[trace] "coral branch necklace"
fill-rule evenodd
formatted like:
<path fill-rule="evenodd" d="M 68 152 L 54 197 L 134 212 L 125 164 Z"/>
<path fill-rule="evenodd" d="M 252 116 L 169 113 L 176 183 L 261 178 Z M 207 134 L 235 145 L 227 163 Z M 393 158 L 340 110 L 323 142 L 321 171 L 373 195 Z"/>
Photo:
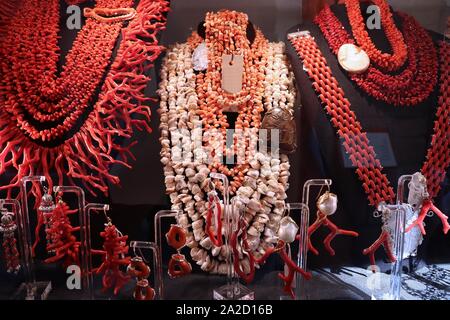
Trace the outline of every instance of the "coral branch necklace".
<path fill-rule="evenodd" d="M 434 89 L 437 79 L 438 61 L 436 49 L 430 36 L 418 23 L 415 19 L 405 14 L 398 13 L 402 23 L 402 28 L 407 46 L 408 60 L 407 66 L 400 72 L 396 74 L 388 74 L 379 69 L 372 63 L 363 74 L 349 73 L 349 77 L 363 90 L 369 95 L 390 105 L 401 106 L 413 106 L 425 100 Z M 351 44 L 355 43 L 328 5 L 316 17 L 314 21 L 320 28 L 333 53 L 337 55 L 341 46 L 345 44 Z M 357 10 L 360 16 L 359 7 L 348 6 L 348 16 L 352 22 L 353 33 L 359 45 L 365 49 L 372 60 L 376 60 L 370 49 L 363 45 L 366 41 L 367 32 L 364 30 L 364 37 L 358 36 L 361 32 L 354 29 L 358 24 L 349 17 L 356 15 L 353 11 Z M 404 41 L 396 41 L 394 47 L 403 46 Z M 387 13 L 381 13 L 391 15 L 388 8 Z M 380 1 L 386 6 L 385 1 Z M 364 23 L 361 24 L 364 29 Z"/>
<path fill-rule="evenodd" d="M 116 136 L 130 140 L 135 129 L 149 131 L 150 109 L 145 103 L 152 99 L 146 98 L 143 92 L 149 80 L 145 73 L 163 50 L 157 43 L 156 34 L 165 27 L 165 14 L 169 9 L 167 0 L 140 0 L 134 10 L 135 0 L 97 0 L 95 8 L 85 10 L 86 23 L 78 33 L 59 76 L 57 74 L 57 64 L 59 57 L 58 39 L 59 17 L 59 0 L 30 0 L 22 3 L 8 24 L 0 48 L 0 74 L 0 96 L 3 106 L 0 112 L 0 174 L 9 169 L 17 171 L 10 184 L 0 187 L 11 195 L 11 189 L 18 186 L 21 177 L 30 174 L 44 174 L 52 186 L 51 172 L 55 170 L 62 185 L 65 172 L 71 184 L 75 184 L 74 179 L 80 180 L 88 190 L 95 194 L 95 190 L 106 192 L 108 183 L 118 184 L 119 179 L 109 173 L 109 167 L 115 163 L 127 166 L 131 144 L 121 146 L 113 141 Z M 112 55 L 120 34 L 122 38 L 114 60 Z"/>

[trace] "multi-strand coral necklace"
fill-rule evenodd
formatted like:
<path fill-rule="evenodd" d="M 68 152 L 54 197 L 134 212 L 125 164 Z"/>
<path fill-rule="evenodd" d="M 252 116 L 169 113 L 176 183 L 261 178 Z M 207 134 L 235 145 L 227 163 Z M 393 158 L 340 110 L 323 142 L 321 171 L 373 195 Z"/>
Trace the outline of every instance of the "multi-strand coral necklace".
<path fill-rule="evenodd" d="M 365 22 L 361 13 L 360 2 L 359 0 L 346 0 L 345 4 L 347 8 L 347 14 L 352 30 L 353 35 L 360 47 L 366 51 L 370 58 L 374 62 L 383 69 L 387 71 L 393 71 L 397 70 L 403 66 L 407 58 L 407 51 L 408 45 L 405 41 L 403 36 L 396 26 L 387 1 L 383 0 L 371 0 L 379 8 L 383 28 L 386 36 L 391 46 L 393 53 L 387 53 L 377 49 L 371 38 L 365 28 Z"/>
<path fill-rule="evenodd" d="M 224 11 L 217 13 L 208 13 L 205 20 L 206 34 L 205 40 L 208 51 L 208 67 L 205 73 L 198 73 L 197 78 L 197 94 L 199 98 L 199 115 L 202 119 L 204 130 L 217 130 L 220 136 L 220 153 L 232 158 L 239 152 L 245 151 L 244 161 L 237 163 L 233 168 L 229 168 L 220 157 L 215 157 L 210 166 L 211 170 L 220 172 L 232 178 L 231 186 L 234 191 L 241 186 L 244 179 L 244 173 L 250 167 L 245 159 L 249 156 L 248 149 L 250 141 L 241 135 L 240 140 L 236 134 L 233 138 L 233 146 L 229 149 L 226 144 L 226 133 L 229 126 L 227 116 L 224 112 L 226 107 L 235 106 L 239 112 L 235 125 L 235 131 L 244 134 L 244 130 L 251 128 L 255 130 L 259 129 L 261 122 L 261 114 L 264 110 L 263 100 L 264 90 L 265 69 L 267 62 L 266 54 L 268 43 L 260 31 L 256 29 L 256 37 L 251 45 L 246 33 L 249 18 L 245 14 L 232 11 Z M 242 90 L 237 93 L 226 92 L 221 85 L 222 58 L 224 54 L 233 55 L 242 55 L 244 63 L 242 78 Z M 210 137 L 205 135 L 204 144 L 212 146 L 211 152 L 219 151 L 211 144 Z"/>

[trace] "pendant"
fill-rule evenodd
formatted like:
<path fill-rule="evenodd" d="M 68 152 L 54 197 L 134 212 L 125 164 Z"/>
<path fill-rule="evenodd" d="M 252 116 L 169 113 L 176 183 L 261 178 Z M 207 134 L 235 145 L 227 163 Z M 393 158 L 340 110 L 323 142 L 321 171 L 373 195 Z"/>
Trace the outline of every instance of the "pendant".
<path fill-rule="evenodd" d="M 331 242 L 337 235 L 341 235 L 354 237 L 358 237 L 360 235 L 358 233 L 353 231 L 340 228 L 335 224 L 328 218 L 336 212 L 338 203 L 338 198 L 336 194 L 327 191 L 320 196 L 316 203 L 317 209 L 317 213 L 316 220 L 308 228 L 308 249 L 314 254 L 318 256 L 319 252 L 313 245 L 311 239 L 312 234 L 318 230 L 322 226 L 326 227 L 330 232 L 324 240 L 323 242 L 326 249 L 331 256 L 335 256 L 335 251 L 332 246 Z"/>
<path fill-rule="evenodd" d="M 339 48 L 337 57 L 341 67 L 348 72 L 353 73 L 363 73 L 369 68 L 370 62 L 370 58 L 364 50 L 357 46 L 353 44 L 344 44 Z"/>

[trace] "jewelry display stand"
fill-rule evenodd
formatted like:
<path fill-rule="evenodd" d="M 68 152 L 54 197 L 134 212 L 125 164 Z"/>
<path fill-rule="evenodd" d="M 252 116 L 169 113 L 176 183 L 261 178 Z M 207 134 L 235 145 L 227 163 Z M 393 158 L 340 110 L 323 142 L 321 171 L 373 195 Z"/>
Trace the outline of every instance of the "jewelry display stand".
<path fill-rule="evenodd" d="M 162 300 L 164 299 L 164 286 L 162 274 L 162 236 L 161 223 L 161 219 L 166 218 L 176 218 L 181 212 L 174 210 L 161 210 L 156 213 L 154 217 L 154 241 L 155 247 L 157 251 L 156 254 L 156 258 L 159 262 L 160 268 L 160 280 L 157 288 L 158 288 L 159 299 Z"/>
<path fill-rule="evenodd" d="M 153 271 L 154 286 L 156 289 L 156 296 L 155 300 L 163 300 L 162 292 L 163 294 L 163 287 L 162 266 L 162 262 L 160 258 L 160 249 L 155 242 L 131 241 L 129 246 L 135 251 L 137 248 L 142 255 L 142 257 L 145 263 L 145 258 L 143 254 L 142 254 L 142 250 L 150 250 L 152 254 L 153 268 L 152 273 Z"/>
<path fill-rule="evenodd" d="M 29 214 L 28 208 L 27 185 L 28 182 L 35 183 L 39 183 L 42 187 L 42 183 L 46 181 L 45 176 L 26 176 L 21 179 L 20 189 L 21 193 L 21 207 L 18 202 L 13 200 L 4 200 L 6 205 L 10 201 L 10 203 L 18 212 L 18 224 L 19 243 L 22 265 L 24 272 L 24 282 L 19 287 L 13 295 L 13 300 L 46 300 L 52 289 L 52 285 L 50 281 L 37 281 L 35 271 L 35 262 L 31 251 L 32 245 Z"/>
<path fill-rule="evenodd" d="M 403 175 L 398 180 L 396 205 L 382 205 L 377 209 L 388 210 L 390 214 L 394 214 L 395 218 L 392 248 L 396 259 L 392 264 L 389 277 L 385 273 L 381 273 L 377 271 L 373 274 L 375 285 L 372 286 L 371 294 L 372 300 L 400 300 L 401 296 L 401 288 L 402 266 L 404 251 L 404 239 L 406 223 L 406 212 L 404 200 L 405 186 L 406 182 L 410 181 L 412 176 L 410 175 Z"/>
<path fill-rule="evenodd" d="M 94 289 L 92 257 L 91 231 L 90 224 L 91 219 L 90 219 L 92 211 L 102 211 L 104 212 L 109 211 L 110 207 L 106 204 L 90 203 L 84 206 L 83 218 L 81 228 L 82 239 L 83 239 L 81 247 L 82 257 L 84 256 L 83 264 L 85 264 L 84 270 L 87 272 L 83 272 L 85 282 L 85 286 L 89 292 L 90 299 L 94 299 Z"/>
<path fill-rule="evenodd" d="M 227 269 L 226 284 L 213 290 L 213 300 L 255 300 L 254 292 L 243 285 L 239 282 L 239 278 L 234 269 L 233 264 L 233 256 L 231 248 L 228 252 L 226 259 Z M 224 245 L 230 249 L 230 241 L 233 231 L 237 230 L 241 216 L 241 208 L 236 210 L 234 205 L 238 198 L 233 199 L 233 206 L 230 207 L 229 190 L 229 184 L 228 179 L 225 175 L 218 173 L 211 173 L 210 176 L 211 180 L 216 179 L 222 182 L 223 189 L 222 193 L 223 197 L 224 226 L 225 230 L 225 238 Z"/>
<path fill-rule="evenodd" d="M 82 250 L 83 254 L 85 254 L 85 258 L 82 262 L 86 264 L 84 275 L 85 287 L 89 294 L 89 298 L 92 299 L 96 298 L 94 292 L 93 270 L 92 255 L 91 221 L 92 212 L 98 212 L 100 211 L 104 213 L 107 223 L 111 223 L 111 220 L 107 214 L 111 207 L 107 204 L 93 203 L 89 203 L 84 206 L 82 210 L 83 218 L 81 219 L 82 223 L 80 227 L 81 232 L 83 241 Z M 84 201 L 84 192 L 78 192 L 75 188 L 72 192 L 77 193 L 79 201 Z M 120 233 L 121 232 L 116 229 L 116 232 Z"/>

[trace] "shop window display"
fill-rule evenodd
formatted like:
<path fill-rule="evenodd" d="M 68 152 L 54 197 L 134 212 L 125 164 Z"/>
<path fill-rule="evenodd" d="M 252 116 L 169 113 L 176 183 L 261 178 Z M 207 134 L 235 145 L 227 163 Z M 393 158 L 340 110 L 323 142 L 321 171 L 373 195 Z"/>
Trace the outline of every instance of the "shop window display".
<path fill-rule="evenodd" d="M 45 0 L 15 0 L 0 4 L 0 203 L 1 209 L 0 294 L 3 299 L 120 299 L 132 300 L 195 299 L 449 299 L 450 293 L 444 284 L 450 279 L 448 169 L 450 162 L 448 5 L 443 0 L 417 4 L 399 0 L 283 1 Z M 73 290 L 69 289 L 68 270 L 74 270 Z"/>

